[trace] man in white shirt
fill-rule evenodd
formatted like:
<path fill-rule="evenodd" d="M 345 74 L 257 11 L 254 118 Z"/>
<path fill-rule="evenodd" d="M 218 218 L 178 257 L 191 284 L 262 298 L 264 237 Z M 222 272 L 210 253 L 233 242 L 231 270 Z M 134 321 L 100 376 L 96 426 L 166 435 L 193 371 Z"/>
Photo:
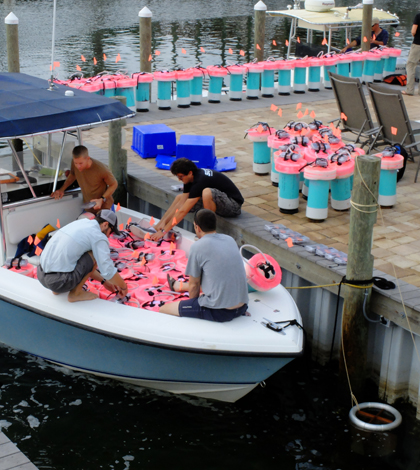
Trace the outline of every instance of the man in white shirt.
<path fill-rule="evenodd" d="M 85 219 L 77 220 L 61 228 L 46 245 L 40 257 L 40 264 L 37 271 L 38 279 L 42 285 L 57 294 L 68 292 L 68 301 L 73 302 L 97 299 L 98 295 L 83 290 L 83 286 L 87 279 L 92 278 L 102 283 L 106 289 L 112 292 L 118 291 L 121 297 L 127 295 L 127 285 L 118 273 L 110 257 L 110 252 L 108 238 L 112 232 L 119 234 L 116 214 L 110 210 L 103 209 L 93 220 Z"/>

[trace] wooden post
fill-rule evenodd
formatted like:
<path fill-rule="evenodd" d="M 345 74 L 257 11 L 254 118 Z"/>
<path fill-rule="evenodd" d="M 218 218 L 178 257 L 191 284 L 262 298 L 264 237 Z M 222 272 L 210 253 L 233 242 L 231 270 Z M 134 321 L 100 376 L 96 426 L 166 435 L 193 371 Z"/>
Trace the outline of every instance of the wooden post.
<path fill-rule="evenodd" d="M 139 25 L 140 47 L 140 72 L 151 72 L 151 60 L 149 60 L 151 55 L 151 50 L 152 30 L 151 25 L 152 13 L 146 6 L 138 13 L 139 19 Z"/>
<path fill-rule="evenodd" d="M 366 285 L 370 284 L 369 280 L 372 278 L 374 258 L 371 254 L 373 235 L 373 227 L 377 218 L 377 205 L 380 170 L 380 158 L 372 156 L 359 156 L 356 161 L 352 194 L 352 204 L 350 218 L 348 264 L 347 263 L 346 279 L 350 284 L 352 280 L 359 281 L 366 281 Z M 340 354 L 340 378 L 347 383 L 347 377 L 345 366 L 347 366 L 353 392 L 357 394 L 362 390 L 366 376 L 367 341 L 368 325 L 363 313 L 363 304 L 365 296 L 365 289 L 344 286 L 344 298 L 342 326 L 343 330 L 343 340 L 346 363 L 344 365 L 342 348 Z M 365 306 L 368 312 L 368 301 Z"/>
<path fill-rule="evenodd" d="M 362 51 L 370 51 L 370 44 L 372 28 L 372 18 L 373 4 L 373 0 L 363 0 L 363 7 L 362 26 L 361 45 Z M 364 41 L 364 38 L 366 38 L 367 42 Z"/>
<path fill-rule="evenodd" d="M 123 128 L 126 124 L 126 119 L 114 121 L 109 123 L 109 168 L 118 182 L 118 187 L 113 196 L 115 203 L 119 203 L 126 208 L 127 205 L 127 192 L 126 188 L 127 174 L 127 151 L 122 148 Z M 126 105 L 126 97 L 122 96 L 115 96 L 114 98 Z"/>
<path fill-rule="evenodd" d="M 19 20 L 12 12 L 5 18 L 6 30 L 7 50 L 8 72 L 13 73 L 20 73 L 19 47 L 18 26 Z M 22 162 L 23 143 L 21 139 L 13 139 L 12 143 Z M 12 164 L 13 171 L 19 170 L 19 166 L 13 157 Z"/>
<path fill-rule="evenodd" d="M 254 35 L 254 58 L 257 58 L 259 62 L 264 60 L 265 29 L 265 21 L 267 6 L 260 0 L 254 7 L 255 14 Z"/>

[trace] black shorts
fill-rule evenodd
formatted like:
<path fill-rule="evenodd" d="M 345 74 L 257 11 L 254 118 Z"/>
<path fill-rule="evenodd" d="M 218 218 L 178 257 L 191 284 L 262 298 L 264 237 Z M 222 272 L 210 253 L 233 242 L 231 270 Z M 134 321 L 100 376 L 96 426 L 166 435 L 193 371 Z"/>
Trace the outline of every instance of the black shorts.
<path fill-rule="evenodd" d="M 64 293 L 69 292 L 75 288 L 83 279 L 88 274 L 93 270 L 94 262 L 89 253 L 84 253 L 78 261 L 73 272 L 61 272 L 45 273 L 40 265 L 37 267 L 37 275 L 38 279 L 42 285 L 56 293 Z"/>
<path fill-rule="evenodd" d="M 216 309 L 200 306 L 198 302 L 198 298 L 189 299 L 180 301 L 178 309 L 179 316 L 182 317 L 198 318 L 210 321 L 221 322 L 231 321 L 233 319 L 245 314 L 248 306 L 245 303 L 243 306 L 236 309 Z"/>

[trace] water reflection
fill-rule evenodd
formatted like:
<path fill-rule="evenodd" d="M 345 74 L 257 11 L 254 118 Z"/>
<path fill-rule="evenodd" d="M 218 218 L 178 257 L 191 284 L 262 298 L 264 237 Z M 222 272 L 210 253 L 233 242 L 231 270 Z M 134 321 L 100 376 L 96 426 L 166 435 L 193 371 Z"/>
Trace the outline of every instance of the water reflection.
<path fill-rule="evenodd" d="M 255 0 L 236 0 L 231 2 L 196 0 L 152 0 L 148 5 L 153 14 L 152 70 L 160 70 L 192 66 L 202 61 L 203 66 L 253 60 L 253 20 Z M 61 65 L 58 71 L 59 78 L 66 78 L 79 65 L 85 75 L 93 75 L 105 70 L 114 72 L 122 68 L 130 72 L 139 71 L 139 56 L 138 7 L 129 0 L 92 0 L 88 2 L 77 0 L 70 2 L 57 0 L 56 59 Z M 3 19 L 11 10 L 19 17 L 21 71 L 38 76 L 49 76 L 52 22 L 52 0 L 4 0 L 0 5 L 0 14 Z M 394 12 L 400 16 L 401 24 L 398 28 L 401 37 L 393 39 L 394 29 L 390 29 L 392 42 L 407 51 L 412 41 L 410 30 L 416 7 L 413 0 L 399 2 L 383 0 L 375 3 L 375 7 Z M 288 37 L 290 22 L 286 19 L 267 17 L 265 56 L 280 57 L 285 54 L 285 42 Z M 0 70 L 7 71 L 6 41 L 0 40 Z M 291 0 L 266 1 L 268 10 L 285 9 Z M 344 44 L 344 34 L 334 33 L 334 39 Z M 0 21 L 0 35 L 5 38 L 4 22 Z M 315 36 L 315 44 L 323 41 L 320 33 Z M 336 4 L 340 6 L 350 3 L 344 0 L 337 0 Z M 118 52 L 122 62 L 115 63 Z M 240 57 L 239 50 L 245 51 L 245 57 Z M 81 54 L 86 58 L 86 63 L 81 60 Z M 160 51 L 160 55 L 155 55 L 154 51 Z M 92 63 L 95 57 L 98 64 Z M 278 46 L 273 45 L 273 38 Z"/>

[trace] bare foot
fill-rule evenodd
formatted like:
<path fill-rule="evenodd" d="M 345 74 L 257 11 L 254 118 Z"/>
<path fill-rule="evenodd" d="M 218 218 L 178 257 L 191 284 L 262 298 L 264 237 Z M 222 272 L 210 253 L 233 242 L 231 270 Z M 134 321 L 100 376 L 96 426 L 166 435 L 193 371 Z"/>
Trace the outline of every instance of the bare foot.
<path fill-rule="evenodd" d="M 91 292 L 86 291 L 82 291 L 76 294 L 76 293 L 69 292 L 68 297 L 68 301 L 71 302 L 86 301 L 93 300 L 99 297 L 98 296 L 98 295 Z"/>

